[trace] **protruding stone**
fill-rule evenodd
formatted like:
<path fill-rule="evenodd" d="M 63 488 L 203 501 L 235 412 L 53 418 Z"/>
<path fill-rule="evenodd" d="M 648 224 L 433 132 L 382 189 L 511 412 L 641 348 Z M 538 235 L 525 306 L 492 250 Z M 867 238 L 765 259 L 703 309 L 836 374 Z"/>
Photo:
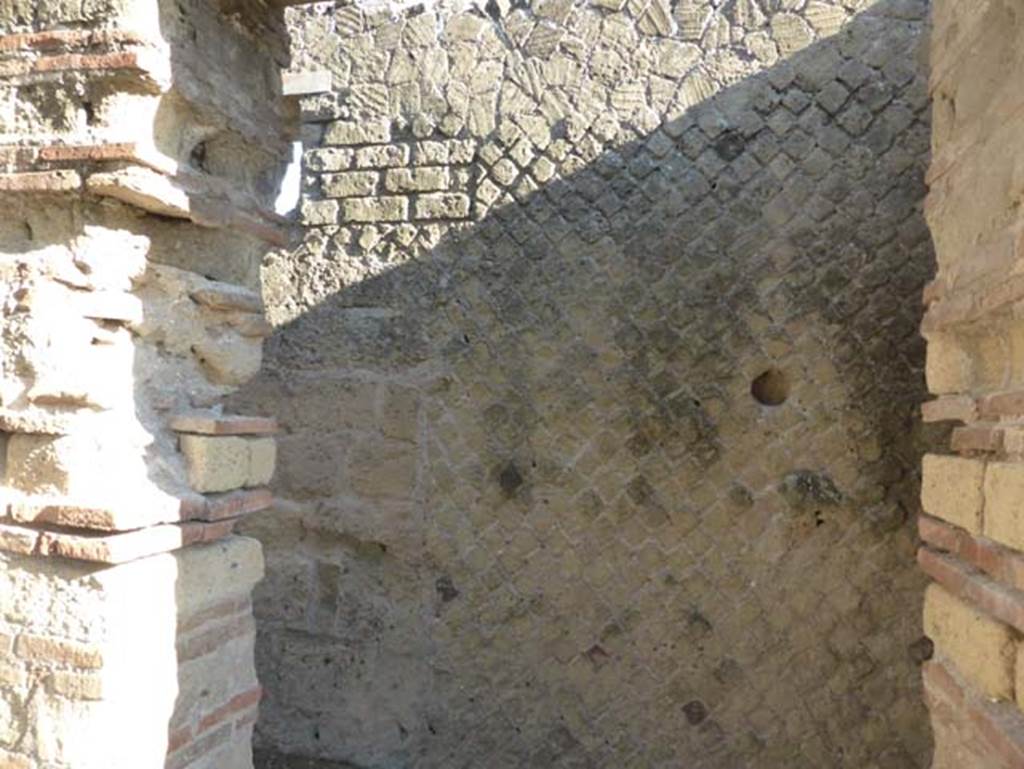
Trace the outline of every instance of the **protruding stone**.
<path fill-rule="evenodd" d="M 317 71 L 283 72 L 281 76 L 282 82 L 282 95 L 287 96 L 298 96 L 332 91 L 333 77 L 331 72 L 326 70 Z"/>

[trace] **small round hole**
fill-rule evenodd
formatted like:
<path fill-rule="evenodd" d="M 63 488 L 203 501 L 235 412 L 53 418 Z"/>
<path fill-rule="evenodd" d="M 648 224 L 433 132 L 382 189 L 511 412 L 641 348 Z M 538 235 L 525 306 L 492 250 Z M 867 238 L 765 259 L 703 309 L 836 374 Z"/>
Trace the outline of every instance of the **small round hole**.
<path fill-rule="evenodd" d="M 751 394 L 761 405 L 776 406 L 783 404 L 787 399 L 789 394 L 789 383 L 784 373 L 778 369 L 772 368 L 767 370 L 754 379 L 751 386 Z"/>

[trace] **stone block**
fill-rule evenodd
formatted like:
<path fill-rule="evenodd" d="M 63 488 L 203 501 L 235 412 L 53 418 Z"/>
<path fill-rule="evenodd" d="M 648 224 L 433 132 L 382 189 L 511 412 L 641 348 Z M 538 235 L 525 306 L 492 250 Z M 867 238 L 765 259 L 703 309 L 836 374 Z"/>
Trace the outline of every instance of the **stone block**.
<path fill-rule="evenodd" d="M 841 7 L 833 3 L 811 1 L 807 6 L 803 15 L 819 37 L 826 37 L 834 35 L 839 32 L 848 19 L 847 12 Z"/>
<path fill-rule="evenodd" d="M 926 589 L 924 609 L 924 631 L 945 658 L 949 659 L 964 676 L 986 697 L 997 700 L 1014 700 L 1014 668 L 1017 651 L 1011 628 L 978 611 L 937 584 L 932 584 Z"/>
<path fill-rule="evenodd" d="M 343 208 L 343 219 L 348 222 L 363 223 L 404 221 L 408 219 L 408 198 L 396 196 L 380 196 L 378 197 L 350 198 L 342 200 Z"/>
<path fill-rule="evenodd" d="M 929 391 L 934 394 L 941 395 L 967 391 L 971 389 L 973 368 L 971 357 L 956 340 L 947 335 L 933 335 L 929 340 L 926 356 L 926 380 Z"/>
<path fill-rule="evenodd" d="M 250 454 L 249 473 L 246 486 L 263 486 L 269 483 L 274 473 L 276 458 L 276 441 L 272 438 L 248 439 Z"/>
<path fill-rule="evenodd" d="M 162 174 L 140 166 L 131 166 L 124 169 L 107 173 L 94 173 L 87 178 L 86 187 L 94 194 L 110 197 L 159 215 L 184 219 L 190 219 L 191 201 L 189 191 L 176 181 Z"/>
<path fill-rule="evenodd" d="M 304 164 L 309 171 L 337 171 L 349 168 L 353 161 L 355 154 L 353 149 L 331 147 L 333 148 L 316 149 L 307 151 L 304 155 Z"/>
<path fill-rule="evenodd" d="M 990 462 L 985 470 L 984 487 L 984 517 L 983 532 L 986 537 L 1017 550 L 1024 550 L 1024 464 L 1009 462 Z"/>
<path fill-rule="evenodd" d="M 316 143 L 321 143 L 325 131 L 323 123 L 340 117 L 345 114 L 345 110 L 336 94 L 330 93 L 313 93 L 299 96 L 298 101 L 300 116 L 303 122 L 303 133 L 307 132 L 311 128 L 319 129 L 316 134 Z"/>
<path fill-rule="evenodd" d="M 282 84 L 282 94 L 286 96 L 297 96 L 332 91 L 333 77 L 331 71 L 319 70 L 318 71 L 282 72 L 281 76 Z"/>
<path fill-rule="evenodd" d="M 771 18 L 771 35 L 783 56 L 788 56 L 810 44 L 814 38 L 813 32 L 806 22 L 799 16 L 793 13 L 778 13 Z"/>
<path fill-rule="evenodd" d="M 101 676 L 94 674 L 78 673 L 67 671 L 55 671 L 48 676 L 46 682 L 47 688 L 52 692 L 76 700 L 99 700 L 103 698 L 103 681 Z"/>
<path fill-rule="evenodd" d="M 42 172 L 31 172 L 0 174 L 0 192 L 52 192 L 67 191 L 78 189 L 81 185 L 81 177 L 75 171 L 46 171 Z"/>
<path fill-rule="evenodd" d="M 982 526 L 983 486 L 985 475 L 985 463 L 978 459 L 928 454 L 923 457 L 921 503 L 925 512 L 954 524 L 976 535 L 981 533 Z"/>
<path fill-rule="evenodd" d="M 477 143 L 469 139 L 453 139 L 445 142 L 448 152 L 449 162 L 454 165 L 464 165 L 472 163 L 475 159 L 477 148 Z"/>
<path fill-rule="evenodd" d="M 250 380 L 258 373 L 262 360 L 262 344 L 259 338 L 230 335 L 219 335 L 207 334 L 193 345 L 192 351 L 207 378 L 214 384 L 223 385 L 238 386 Z"/>
<path fill-rule="evenodd" d="M 470 212 L 470 199 L 467 195 L 459 193 L 434 193 L 421 195 L 416 199 L 415 210 L 416 219 L 460 219 L 468 217 Z"/>
<path fill-rule="evenodd" d="M 355 154 L 355 167 L 360 168 L 388 168 L 408 165 L 410 153 L 408 145 L 386 145 L 382 146 L 365 147 L 358 149 Z"/>
<path fill-rule="evenodd" d="M 26 492 L 55 494 L 66 493 L 69 487 L 68 450 L 67 441 L 58 436 L 15 434 L 8 439 L 6 461 L 6 484 L 14 488 Z M 87 462 L 88 454 L 80 456 L 80 461 Z"/>
<path fill-rule="evenodd" d="M 104 661 L 101 647 L 68 640 L 27 634 L 22 634 L 16 639 L 15 650 L 16 657 L 45 665 L 67 666 L 84 669 L 98 669 L 103 667 Z"/>
<path fill-rule="evenodd" d="M 378 173 L 374 171 L 353 171 L 341 173 L 323 175 L 321 183 L 324 196 L 340 198 L 366 196 L 374 195 L 377 190 Z"/>
<path fill-rule="evenodd" d="M 222 435 L 181 434 L 180 446 L 188 464 L 189 482 L 193 489 L 202 493 L 231 491 L 239 488 L 266 485 L 273 475 L 276 457 L 276 441 L 269 437 L 254 438 Z M 226 509 L 233 512 L 238 505 L 247 506 L 248 501 L 240 498 L 237 504 L 229 504 Z"/>
<path fill-rule="evenodd" d="M 309 226 L 316 226 L 333 225 L 337 223 L 339 208 L 337 201 L 331 200 L 316 201 L 312 200 L 304 200 L 301 205 L 301 214 L 302 222 Z"/>
<path fill-rule="evenodd" d="M 423 141 L 416 144 L 415 151 L 414 164 L 420 166 L 437 166 L 449 164 L 449 148 L 447 143 L 442 141 Z"/>
<path fill-rule="evenodd" d="M 330 124 L 327 128 L 323 142 L 328 145 L 347 145 L 386 144 L 391 141 L 391 129 L 390 122 L 385 120 L 378 121 L 337 121 Z"/>
<path fill-rule="evenodd" d="M 971 396 L 949 396 L 930 401 L 922 404 L 922 419 L 926 422 L 956 421 L 969 422 L 977 418 L 979 410 L 978 405 Z"/>
<path fill-rule="evenodd" d="M 407 168 L 391 169 L 386 172 L 385 179 L 385 188 L 391 192 L 408 192 L 435 191 L 447 189 L 450 183 L 448 169 L 443 167 L 420 167 L 418 168 Z"/>
<path fill-rule="evenodd" d="M 244 487 L 248 482 L 250 475 L 250 451 L 248 443 L 245 439 L 232 436 L 216 436 L 182 435 L 180 439 L 180 446 L 188 464 L 189 483 L 194 490 L 204 493 L 228 491 Z"/>
<path fill-rule="evenodd" d="M 146 475 L 145 466 L 140 452 L 133 451 L 130 446 L 109 445 L 86 433 L 63 436 L 26 434 L 17 433 L 8 438 L 5 469 L 7 484 L 17 490 L 33 494 L 74 495 L 90 499 L 109 496 L 111 487 L 110 478 L 119 477 L 125 483 L 131 478 L 144 479 Z"/>

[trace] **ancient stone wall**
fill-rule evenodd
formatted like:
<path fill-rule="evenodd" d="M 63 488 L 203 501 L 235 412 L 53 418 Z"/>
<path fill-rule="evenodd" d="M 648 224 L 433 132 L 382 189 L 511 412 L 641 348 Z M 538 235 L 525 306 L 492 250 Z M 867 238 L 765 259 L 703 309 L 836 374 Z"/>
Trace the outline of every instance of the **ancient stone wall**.
<path fill-rule="evenodd" d="M 268 213 L 297 123 L 280 96 L 280 69 L 288 64 L 282 14 L 277 4 L 207 0 L 113 0 L 94 2 L 7 2 L 0 3 L 0 384 L 0 760 L 3 769 L 252 769 L 251 734 L 261 693 L 255 677 L 251 591 L 264 566 L 256 541 L 230 535 L 238 516 L 269 505 L 274 452 L 272 419 L 225 417 L 221 399 L 258 371 L 266 323 L 258 290 L 258 266 L 264 250 L 289 243 L 287 224 Z"/>
<path fill-rule="evenodd" d="M 921 699 L 919 663 L 930 654 L 919 620 L 924 579 L 913 565 L 920 453 L 939 431 L 919 427 L 916 408 L 923 396 L 919 293 L 934 265 L 921 211 L 930 127 L 921 43 L 929 6 L 922 0 L 624 0 L 496 2 L 481 8 L 415 8 L 399 14 L 348 3 L 316 6 L 292 16 L 296 71 L 329 70 L 334 90 L 305 98 L 304 244 L 271 257 L 261 273 L 273 333 L 261 375 L 236 398 L 236 409 L 280 415 L 279 507 L 248 526 L 265 544 L 269 575 L 257 594 L 258 663 L 267 694 L 257 732 L 257 751 L 268 766 L 447 767 L 926 767 L 931 740 Z"/>
<path fill-rule="evenodd" d="M 938 274 L 924 292 L 927 311 L 921 328 L 927 342 L 927 384 L 936 398 L 923 406 L 926 420 L 963 423 L 953 431 L 949 449 L 924 457 L 920 565 L 936 582 L 928 587 L 924 623 L 935 644 L 936 657 L 925 669 L 925 683 L 935 736 L 935 769 L 1024 766 L 1024 643 L 1024 566 L 1021 505 L 1024 478 L 1022 337 L 1020 263 L 1022 135 L 1019 82 L 1024 63 L 1018 42 L 1024 32 L 1024 13 L 1018 4 L 999 0 L 965 4 L 943 0 L 935 5 L 931 84 L 935 113 L 932 160 L 926 209 L 937 252 Z"/>

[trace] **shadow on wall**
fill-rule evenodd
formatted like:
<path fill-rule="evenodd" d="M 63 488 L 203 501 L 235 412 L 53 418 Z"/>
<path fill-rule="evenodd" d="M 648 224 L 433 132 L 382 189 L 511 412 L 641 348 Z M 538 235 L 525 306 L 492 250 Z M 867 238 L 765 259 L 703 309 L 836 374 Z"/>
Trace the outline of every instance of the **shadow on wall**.
<path fill-rule="evenodd" d="M 916 418 L 923 387 L 918 295 L 933 269 L 932 247 L 920 210 L 929 139 L 928 95 L 917 51 L 927 3 L 894 0 L 874 4 L 839 33 L 704 100 L 654 131 L 561 120 L 544 147 L 502 127 L 476 153 L 472 197 L 511 163 L 508 198 L 469 226 L 310 228 L 303 248 L 275 256 L 265 268 L 265 294 L 278 311 L 295 316 L 270 339 L 263 374 L 236 399 L 237 410 L 277 412 L 286 431 L 280 443 L 279 509 L 250 528 L 265 543 L 269 573 L 257 598 L 260 676 L 267 692 L 256 742 L 263 766 L 402 767 L 926 767 L 931 742 L 919 688 L 922 584 L 913 563 L 919 456 L 930 440 Z M 378 239 L 392 238 L 405 263 L 385 264 L 366 256 Z M 533 190 L 523 182 L 542 156 L 560 170 Z"/>

